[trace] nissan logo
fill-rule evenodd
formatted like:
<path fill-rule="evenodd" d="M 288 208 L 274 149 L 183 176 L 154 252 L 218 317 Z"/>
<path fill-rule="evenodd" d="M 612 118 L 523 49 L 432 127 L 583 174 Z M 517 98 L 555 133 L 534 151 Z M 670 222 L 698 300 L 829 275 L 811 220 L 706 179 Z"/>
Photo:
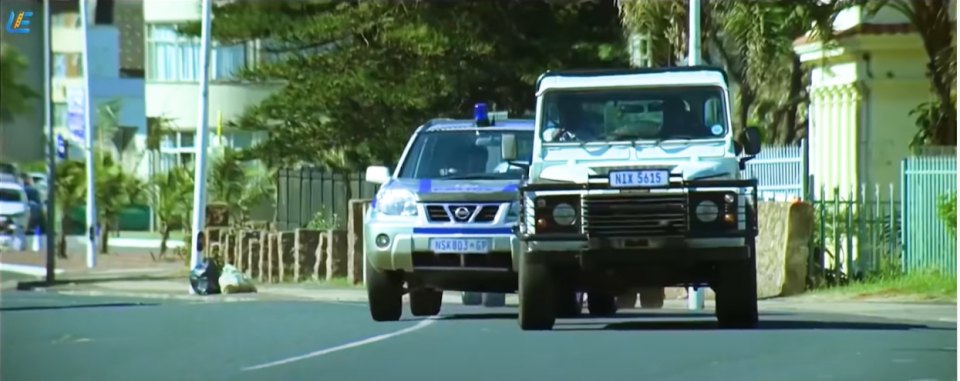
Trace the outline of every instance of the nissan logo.
<path fill-rule="evenodd" d="M 462 220 L 465 219 L 469 218 L 470 214 L 470 210 L 468 208 L 464 207 L 458 207 L 455 211 L 454 213 L 457 218 Z"/>

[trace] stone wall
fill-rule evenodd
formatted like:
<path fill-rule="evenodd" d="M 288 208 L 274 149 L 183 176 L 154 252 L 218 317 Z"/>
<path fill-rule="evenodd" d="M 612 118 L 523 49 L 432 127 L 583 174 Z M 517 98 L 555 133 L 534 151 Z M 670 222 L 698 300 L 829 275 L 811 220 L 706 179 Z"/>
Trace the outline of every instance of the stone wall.
<path fill-rule="evenodd" d="M 813 234 L 814 210 L 811 204 L 803 202 L 760 202 L 758 211 L 759 234 L 756 241 L 757 260 L 758 297 L 765 298 L 793 295 L 804 292 L 808 267 L 808 259 L 811 254 L 808 243 Z M 667 288 L 667 298 L 684 298 L 685 290 L 681 288 Z M 707 289 L 706 297 L 711 300 L 714 296 L 711 289 Z"/>

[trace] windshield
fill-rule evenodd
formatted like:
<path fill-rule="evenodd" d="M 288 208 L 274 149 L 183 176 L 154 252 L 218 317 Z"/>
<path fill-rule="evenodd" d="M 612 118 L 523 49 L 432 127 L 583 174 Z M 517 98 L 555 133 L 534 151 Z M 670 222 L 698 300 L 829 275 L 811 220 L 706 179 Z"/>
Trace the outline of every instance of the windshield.
<path fill-rule="evenodd" d="M 399 172 L 399 178 L 430 179 L 444 178 L 449 179 L 520 179 L 522 174 L 522 169 L 508 164 L 501 159 L 501 137 L 505 134 L 515 134 L 519 161 L 529 163 L 532 156 L 533 133 L 525 131 L 485 131 L 465 130 L 463 131 L 442 131 L 421 133 L 408 154 Z"/>
<path fill-rule="evenodd" d="M 21 202 L 23 201 L 22 197 L 22 193 L 14 189 L 9 189 L 5 188 L 0 190 L 0 202 Z"/>
<path fill-rule="evenodd" d="M 543 142 L 583 142 L 629 140 L 702 139 L 723 137 L 726 133 L 727 120 L 722 89 L 718 87 L 688 87 L 666 88 L 610 90 L 572 91 L 557 91 L 545 94 L 543 102 L 544 116 L 540 128 Z"/>

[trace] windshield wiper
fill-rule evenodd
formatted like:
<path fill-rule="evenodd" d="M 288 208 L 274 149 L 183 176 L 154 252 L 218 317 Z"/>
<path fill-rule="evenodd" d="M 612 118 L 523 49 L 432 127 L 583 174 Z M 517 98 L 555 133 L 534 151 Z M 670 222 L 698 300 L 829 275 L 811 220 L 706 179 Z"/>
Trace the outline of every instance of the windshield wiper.
<path fill-rule="evenodd" d="M 453 175 L 441 177 L 440 179 L 451 180 L 465 180 L 494 179 L 502 179 L 503 177 L 502 175 L 494 174 L 466 174 L 464 175 Z"/>

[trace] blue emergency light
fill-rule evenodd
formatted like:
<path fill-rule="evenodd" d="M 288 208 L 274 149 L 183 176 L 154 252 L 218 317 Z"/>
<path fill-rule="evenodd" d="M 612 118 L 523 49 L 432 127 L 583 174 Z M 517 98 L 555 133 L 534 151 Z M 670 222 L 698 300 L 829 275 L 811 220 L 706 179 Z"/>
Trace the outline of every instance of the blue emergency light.
<path fill-rule="evenodd" d="M 487 105 L 484 103 L 476 103 L 474 107 L 474 119 L 477 127 L 486 127 L 491 125 L 490 120 L 488 116 Z"/>

